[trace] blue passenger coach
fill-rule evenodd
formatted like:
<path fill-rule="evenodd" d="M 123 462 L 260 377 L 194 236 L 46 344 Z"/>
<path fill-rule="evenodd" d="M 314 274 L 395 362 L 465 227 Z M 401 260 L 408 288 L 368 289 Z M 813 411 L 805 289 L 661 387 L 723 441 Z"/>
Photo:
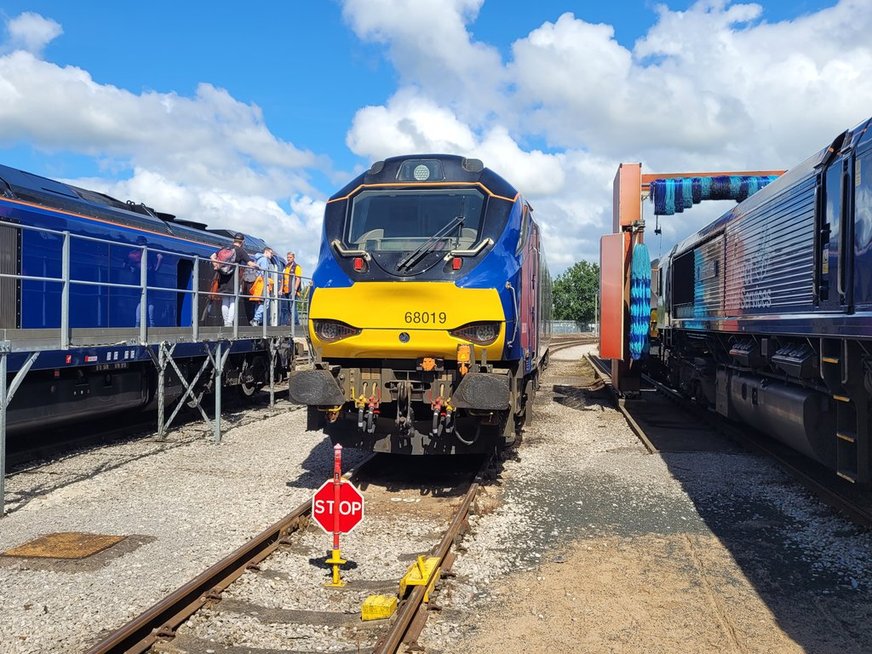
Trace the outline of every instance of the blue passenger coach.
<path fill-rule="evenodd" d="M 868 484 L 872 479 L 872 436 L 870 402 L 872 395 L 872 136 L 871 119 L 841 134 L 830 144 L 679 245 L 660 261 L 658 325 L 663 341 L 662 359 L 675 385 L 726 416 L 754 426 L 833 469 L 846 480 Z"/>

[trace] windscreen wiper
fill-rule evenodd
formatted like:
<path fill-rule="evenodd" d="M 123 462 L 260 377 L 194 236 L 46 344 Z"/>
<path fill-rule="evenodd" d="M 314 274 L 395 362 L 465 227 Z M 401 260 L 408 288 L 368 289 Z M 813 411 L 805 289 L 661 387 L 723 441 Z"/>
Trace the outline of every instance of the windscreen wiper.
<path fill-rule="evenodd" d="M 404 268 L 410 269 L 422 258 L 433 250 L 437 242 L 451 233 L 451 232 L 464 224 L 465 217 L 461 215 L 456 217 L 435 233 L 417 248 L 397 264 L 397 270 L 401 270 Z"/>

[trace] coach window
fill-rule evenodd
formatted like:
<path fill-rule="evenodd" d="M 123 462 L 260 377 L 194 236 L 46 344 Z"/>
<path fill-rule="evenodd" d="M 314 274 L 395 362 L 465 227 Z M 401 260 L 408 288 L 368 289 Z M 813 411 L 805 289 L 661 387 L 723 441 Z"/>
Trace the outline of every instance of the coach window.
<path fill-rule="evenodd" d="M 872 269 L 872 149 L 856 158 L 854 173 L 855 190 L 854 209 L 854 268 L 855 273 L 854 300 L 856 304 L 872 304 L 872 275 L 862 273 Z"/>

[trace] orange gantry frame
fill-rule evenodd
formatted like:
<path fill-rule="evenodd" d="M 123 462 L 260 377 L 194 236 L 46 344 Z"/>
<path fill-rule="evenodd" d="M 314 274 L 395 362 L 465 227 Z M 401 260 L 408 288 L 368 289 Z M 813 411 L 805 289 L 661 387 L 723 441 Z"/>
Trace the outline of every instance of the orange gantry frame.
<path fill-rule="evenodd" d="M 644 241 L 644 218 L 642 214 L 642 201 L 648 197 L 651 182 L 658 179 L 677 179 L 701 177 L 736 176 L 781 176 L 785 170 L 717 172 L 687 172 L 643 174 L 641 163 L 621 163 L 618 168 L 613 184 L 613 233 L 602 237 L 600 245 L 600 304 L 599 351 L 602 358 L 612 360 L 612 380 L 615 387 L 620 393 L 637 391 L 639 387 L 639 374 L 630 368 L 627 326 L 629 322 L 630 274 L 633 246 Z"/>

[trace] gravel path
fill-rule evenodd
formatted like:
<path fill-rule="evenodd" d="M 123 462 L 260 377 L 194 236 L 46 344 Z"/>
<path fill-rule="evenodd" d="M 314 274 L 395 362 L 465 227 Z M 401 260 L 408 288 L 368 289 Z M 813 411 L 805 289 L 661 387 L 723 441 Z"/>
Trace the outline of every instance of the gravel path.
<path fill-rule="evenodd" d="M 649 455 L 603 394 L 580 393 L 578 389 L 591 381 L 592 371 L 580 361 L 584 346 L 557 352 L 538 396 L 534 421 L 527 430 L 517 457 L 504 465 L 501 486 L 486 489 L 498 509 L 473 519 L 473 534 L 463 542 L 468 551 L 454 564 L 458 577 L 448 584 L 440 599 L 444 610 L 432 616 L 420 641 L 428 652 L 529 654 L 537 652 L 835 652 L 872 652 L 872 536 L 832 513 L 767 460 L 717 438 L 680 451 Z"/>
<path fill-rule="evenodd" d="M 715 442 L 649 456 L 604 395 L 579 390 L 591 380 L 591 371 L 580 363 L 582 347 L 557 352 L 536 402 L 535 415 L 516 454 L 504 463 L 499 482 L 485 486 L 452 578 L 438 597 L 443 610 L 432 616 L 421 639 L 428 652 L 684 652 L 869 652 L 872 644 L 872 539 L 811 498 L 767 460 Z M 229 416 L 223 444 L 214 446 L 202 426 L 188 425 L 163 443 L 148 438 L 92 450 L 8 479 L 8 516 L 0 522 L 0 551 L 50 532 L 76 531 L 127 536 L 122 543 L 79 562 L 0 557 L 0 652 L 80 652 L 98 640 L 96 635 L 121 625 L 301 503 L 331 474 L 332 450 L 321 434 L 305 432 L 305 414 L 280 403 L 276 408 L 241 411 Z M 231 625 L 230 636 L 214 634 L 205 618 L 192 621 L 182 634 L 196 644 L 215 637 L 219 646 L 242 643 L 265 648 L 334 651 L 336 627 L 286 633 L 270 610 L 336 609 L 355 614 L 362 595 L 353 590 L 325 595 L 319 585 L 326 572 L 316 561 L 324 556 L 328 539 L 310 527 L 295 544 L 265 562 L 263 573 L 244 577 L 213 612 Z M 348 579 L 391 589 L 414 556 L 437 539 L 447 513 L 434 515 L 421 490 L 388 482 L 365 489 L 368 505 L 392 505 L 397 519 L 385 526 L 358 529 L 343 541 L 343 552 L 358 565 L 345 572 Z M 363 456 L 346 450 L 346 469 Z M 346 624 L 346 644 L 361 626 Z"/>
<path fill-rule="evenodd" d="M 10 514 L 0 522 L 0 552 L 47 533 L 76 531 L 127 536 L 123 543 L 81 561 L 54 561 L 0 557 L 0 649 L 5 652 L 37 653 L 82 651 L 97 641 L 95 634 L 118 627 L 268 526 L 308 497 L 332 472 L 332 450 L 321 433 L 305 432 L 305 413 L 280 402 L 275 409 L 248 410 L 229 416 L 222 444 L 214 446 L 202 426 L 192 425 L 171 434 L 168 443 L 147 438 L 102 448 L 11 477 L 8 484 Z M 346 469 L 360 460 L 361 454 L 348 451 L 343 459 Z"/>

